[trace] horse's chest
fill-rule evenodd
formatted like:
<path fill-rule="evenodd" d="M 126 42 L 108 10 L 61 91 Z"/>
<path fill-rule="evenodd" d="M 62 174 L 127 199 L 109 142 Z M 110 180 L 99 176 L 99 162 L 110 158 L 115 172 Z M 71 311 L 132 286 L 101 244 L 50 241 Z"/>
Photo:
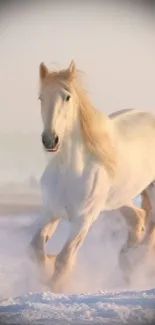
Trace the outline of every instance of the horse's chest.
<path fill-rule="evenodd" d="M 82 208 L 90 194 L 94 184 L 95 174 L 88 170 L 79 177 L 75 172 L 71 170 L 66 170 L 64 173 L 60 170 L 55 170 L 55 172 L 51 174 L 46 171 L 43 177 L 43 182 L 44 194 L 46 202 L 51 209 L 54 215 L 59 217 L 68 218 L 68 215 L 76 214 Z"/>
<path fill-rule="evenodd" d="M 71 211 L 79 209 L 81 205 L 82 205 L 89 195 L 92 187 L 93 185 L 94 177 L 95 176 L 88 173 L 84 173 L 83 175 L 79 177 L 71 171 L 67 171 L 63 177 L 58 181 L 60 181 L 60 185 L 58 190 L 59 194 L 59 198 L 63 204 L 63 205 L 68 212 Z"/>

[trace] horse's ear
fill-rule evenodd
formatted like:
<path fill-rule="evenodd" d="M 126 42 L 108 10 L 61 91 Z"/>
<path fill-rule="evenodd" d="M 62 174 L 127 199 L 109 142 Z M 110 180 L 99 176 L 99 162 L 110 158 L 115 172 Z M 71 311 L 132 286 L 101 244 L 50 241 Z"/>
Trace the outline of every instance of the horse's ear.
<path fill-rule="evenodd" d="M 74 60 L 72 60 L 69 66 L 68 70 L 71 76 L 74 77 L 74 76 L 76 72 L 76 65 Z"/>
<path fill-rule="evenodd" d="M 39 67 L 39 71 L 40 79 L 43 80 L 44 80 L 48 73 L 48 69 L 44 63 L 45 62 L 41 62 Z"/>

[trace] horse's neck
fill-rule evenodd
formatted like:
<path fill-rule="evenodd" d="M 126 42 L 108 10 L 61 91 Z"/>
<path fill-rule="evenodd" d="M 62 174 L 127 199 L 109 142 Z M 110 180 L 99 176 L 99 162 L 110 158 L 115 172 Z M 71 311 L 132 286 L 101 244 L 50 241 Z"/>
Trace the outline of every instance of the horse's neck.
<path fill-rule="evenodd" d="M 86 164 L 89 158 L 89 153 L 84 142 L 81 134 L 79 125 L 77 124 L 72 133 L 71 134 L 66 136 L 63 142 L 61 149 L 56 158 L 56 163 L 63 173 L 63 169 L 65 171 L 64 172 L 69 169 L 79 174 L 86 168 Z"/>
<path fill-rule="evenodd" d="M 100 158 L 98 158 L 89 150 L 88 145 L 83 135 L 79 121 L 79 119 L 78 118 L 74 126 L 72 133 L 63 138 L 64 139 L 61 150 L 59 153 L 57 163 L 60 164 L 60 168 L 67 169 L 65 168 L 73 169 L 79 173 L 81 173 L 84 169 L 88 169 L 91 166 L 93 166 L 93 163 L 97 164 L 97 160 L 98 161 L 100 165 Z M 102 135 L 102 127 L 103 129 L 103 133 L 105 132 L 105 128 L 108 130 L 111 140 L 113 139 L 113 135 L 112 137 L 113 132 L 112 121 L 108 118 L 105 117 L 102 113 L 103 112 L 98 112 L 98 127 Z M 103 136 L 103 140 L 104 142 L 104 138 Z M 95 133 L 94 136 L 95 138 Z"/>

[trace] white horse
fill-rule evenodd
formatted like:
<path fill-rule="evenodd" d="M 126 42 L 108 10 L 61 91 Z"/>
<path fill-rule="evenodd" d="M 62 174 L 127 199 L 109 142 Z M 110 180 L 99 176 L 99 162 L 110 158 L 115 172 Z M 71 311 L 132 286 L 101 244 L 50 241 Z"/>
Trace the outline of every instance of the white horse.
<path fill-rule="evenodd" d="M 135 210 L 137 215 L 144 211 L 133 206 L 132 198 L 137 196 L 155 180 L 155 116 L 151 113 L 135 110 L 120 111 L 109 117 L 94 108 L 81 84 L 78 71 L 73 60 L 68 69 L 50 72 L 44 63 L 40 63 L 40 90 L 41 112 L 43 123 L 42 141 L 44 148 L 49 154 L 49 161 L 41 180 L 44 203 L 43 211 L 34 226 L 35 233 L 31 243 L 36 253 L 46 264 L 43 244 L 52 236 L 60 221 L 66 219 L 70 221 L 70 231 L 68 239 L 61 251 L 55 258 L 54 274 L 51 278 L 50 287 L 55 292 L 62 290 L 72 269 L 78 251 L 92 225 L 97 219 L 101 211 L 121 209 L 125 206 Z"/>

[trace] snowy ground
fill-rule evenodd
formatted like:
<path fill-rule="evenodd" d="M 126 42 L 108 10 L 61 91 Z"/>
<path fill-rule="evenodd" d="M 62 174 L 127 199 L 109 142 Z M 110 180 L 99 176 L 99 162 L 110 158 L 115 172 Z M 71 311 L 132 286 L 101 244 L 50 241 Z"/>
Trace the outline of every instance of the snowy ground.
<path fill-rule="evenodd" d="M 122 275 L 118 265 L 118 254 L 121 246 L 125 239 L 126 231 L 124 225 L 118 216 L 111 215 L 111 216 L 100 217 L 90 232 L 79 254 L 77 266 L 70 283 L 69 290 L 65 295 L 56 295 L 50 292 L 44 291 L 39 281 L 39 273 L 37 268 L 28 257 L 26 251 L 31 235 L 31 224 L 35 215 L 25 215 L 13 216 L 0 217 L 0 324 L 43 324 L 47 325 L 60 324 L 135 324 L 151 324 L 155 318 L 155 270 L 153 270 L 153 260 L 141 263 L 133 276 L 132 284 L 128 288 L 124 282 Z M 57 252 L 61 247 L 67 235 L 68 225 L 64 223 L 60 227 L 57 233 L 47 246 L 49 252 Z"/>
<path fill-rule="evenodd" d="M 110 324 L 153 324 L 155 317 L 155 310 L 154 312 L 155 303 L 154 298 L 155 290 L 147 290 L 149 291 L 110 293 L 104 292 L 93 294 L 84 294 L 65 296 L 57 295 L 47 292 L 35 294 L 28 294 L 13 299 L 11 298 L 3 302 L 0 308 L 1 314 L 1 321 L 5 320 L 5 324 L 9 323 L 10 324 L 54 324 Z"/>

